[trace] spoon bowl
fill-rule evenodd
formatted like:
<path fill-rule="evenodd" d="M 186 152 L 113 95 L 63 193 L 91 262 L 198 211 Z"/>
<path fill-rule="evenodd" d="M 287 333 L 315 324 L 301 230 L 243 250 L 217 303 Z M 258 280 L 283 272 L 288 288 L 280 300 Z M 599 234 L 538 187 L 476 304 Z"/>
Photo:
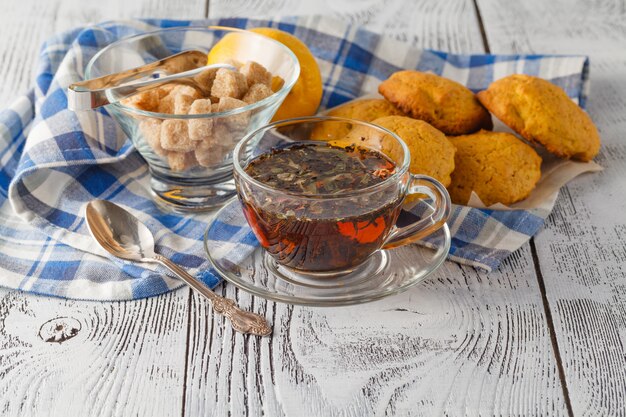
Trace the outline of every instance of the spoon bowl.
<path fill-rule="evenodd" d="M 106 200 L 95 200 L 88 203 L 86 207 L 86 218 L 89 230 L 94 238 L 103 248 L 116 257 L 131 261 L 141 261 L 147 258 L 153 258 L 155 254 L 154 249 L 154 237 L 148 228 L 134 216 L 119 206 Z"/>
<path fill-rule="evenodd" d="M 153 235 L 146 225 L 129 212 L 114 203 L 103 200 L 94 200 L 87 204 L 85 210 L 87 224 L 91 234 L 101 247 L 114 256 L 125 260 L 146 263 L 156 263 L 162 265 L 176 276 L 184 281 L 192 288 L 209 300 L 214 310 L 229 318 L 234 329 L 242 333 L 248 333 L 263 336 L 271 334 L 272 330 L 265 318 L 257 314 L 244 311 L 238 308 L 233 300 L 222 297 L 216 294 L 184 269 L 167 258 L 155 252 L 155 243 Z"/>

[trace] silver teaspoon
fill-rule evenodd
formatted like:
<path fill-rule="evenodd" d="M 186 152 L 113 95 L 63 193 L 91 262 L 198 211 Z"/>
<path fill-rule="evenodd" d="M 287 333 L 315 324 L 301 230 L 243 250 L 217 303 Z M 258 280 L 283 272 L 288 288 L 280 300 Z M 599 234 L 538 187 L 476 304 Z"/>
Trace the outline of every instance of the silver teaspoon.
<path fill-rule="evenodd" d="M 103 200 L 93 200 L 86 205 L 86 218 L 88 227 L 95 240 L 107 251 L 115 257 L 131 261 L 150 263 L 157 263 L 165 267 L 210 301 L 214 310 L 230 319 L 232 327 L 238 332 L 266 336 L 271 334 L 272 330 L 265 318 L 257 314 L 241 310 L 236 306 L 234 301 L 217 295 L 197 279 L 166 257 L 154 252 L 154 238 L 148 227 L 130 213 L 114 203 Z"/>

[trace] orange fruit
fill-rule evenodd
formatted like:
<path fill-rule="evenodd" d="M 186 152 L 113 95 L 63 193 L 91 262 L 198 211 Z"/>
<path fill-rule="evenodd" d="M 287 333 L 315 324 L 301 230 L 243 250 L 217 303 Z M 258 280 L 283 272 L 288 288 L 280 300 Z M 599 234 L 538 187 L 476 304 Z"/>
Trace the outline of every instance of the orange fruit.
<path fill-rule="evenodd" d="M 207 56 L 207 65 L 218 63 L 228 63 L 233 60 L 236 55 L 237 57 L 237 51 L 241 48 L 241 44 L 245 41 L 245 37 L 240 33 L 232 32 L 227 34 L 212 47 Z"/>
<path fill-rule="evenodd" d="M 316 113 L 321 101 L 323 93 L 323 89 L 321 73 L 319 67 L 315 58 L 306 45 L 300 40 L 292 34 L 273 28 L 264 27 L 251 29 L 253 32 L 258 33 L 271 38 L 287 46 L 296 56 L 300 64 L 300 74 L 298 79 L 273 118 L 273 121 L 296 117 L 308 116 Z"/>
<path fill-rule="evenodd" d="M 294 53 L 300 64 L 300 76 L 274 116 L 273 121 L 282 120 L 295 117 L 309 116 L 316 113 L 323 95 L 323 87 L 320 69 L 315 58 L 306 45 L 294 35 L 274 28 L 260 27 L 249 30 L 275 40 L 285 45 Z M 227 35 L 212 48 L 208 55 L 208 64 L 223 62 L 233 56 L 238 44 L 241 40 L 235 32 Z M 276 89 L 276 83 L 280 83 L 281 78 L 274 78 L 272 87 Z"/>

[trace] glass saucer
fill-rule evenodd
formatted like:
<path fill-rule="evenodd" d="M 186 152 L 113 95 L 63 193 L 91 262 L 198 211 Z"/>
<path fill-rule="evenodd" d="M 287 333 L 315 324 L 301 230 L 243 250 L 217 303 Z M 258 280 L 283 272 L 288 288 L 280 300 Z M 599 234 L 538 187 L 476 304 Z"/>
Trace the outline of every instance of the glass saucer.
<path fill-rule="evenodd" d="M 243 290 L 270 300 L 292 304 L 315 306 L 334 306 L 356 304 L 372 301 L 401 292 L 422 281 L 440 266 L 446 258 L 450 248 L 451 238 L 447 224 L 428 238 L 429 247 L 413 244 L 376 252 L 364 263 L 350 272 L 337 277 L 315 278 L 294 271 L 278 264 L 261 247 L 246 221 L 239 201 L 235 197 L 216 213 L 205 234 L 205 250 L 216 271 L 228 281 Z"/>

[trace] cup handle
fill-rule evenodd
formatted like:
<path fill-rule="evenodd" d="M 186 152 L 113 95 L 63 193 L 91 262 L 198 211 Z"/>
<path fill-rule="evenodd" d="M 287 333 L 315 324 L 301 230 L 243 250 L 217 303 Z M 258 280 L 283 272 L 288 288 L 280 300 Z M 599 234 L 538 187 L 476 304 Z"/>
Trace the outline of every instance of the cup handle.
<path fill-rule="evenodd" d="M 427 176 L 419 175 L 411 175 L 411 178 L 407 195 L 422 194 L 428 195 L 434 201 L 434 210 L 432 214 L 409 225 L 402 227 L 393 226 L 382 249 L 390 249 L 410 243 L 427 236 L 442 227 L 449 217 L 451 212 L 451 203 L 449 195 L 446 189 L 441 183 L 434 179 Z"/>

